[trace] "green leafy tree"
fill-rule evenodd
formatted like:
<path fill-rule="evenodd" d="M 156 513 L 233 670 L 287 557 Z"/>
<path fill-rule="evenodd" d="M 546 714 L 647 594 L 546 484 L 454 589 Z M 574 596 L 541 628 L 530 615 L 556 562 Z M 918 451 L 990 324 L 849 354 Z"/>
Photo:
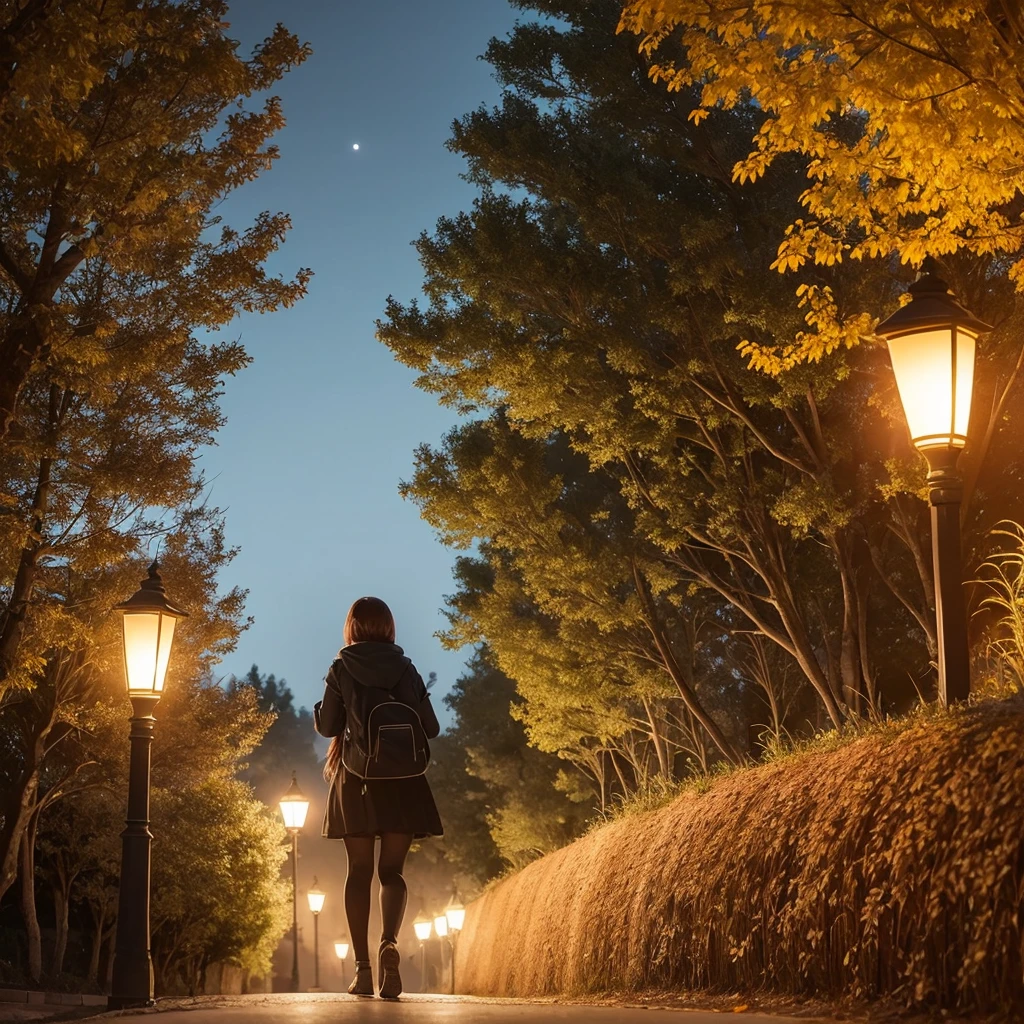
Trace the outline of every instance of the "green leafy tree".
<path fill-rule="evenodd" d="M 290 921 L 291 889 L 281 877 L 281 867 L 288 853 L 284 828 L 242 782 L 212 778 L 196 786 L 156 789 L 153 802 L 154 832 L 161 838 L 153 864 L 153 965 L 161 990 L 168 991 L 179 978 L 191 993 L 202 992 L 207 968 L 214 962 L 229 962 L 253 973 L 267 973 L 272 954 Z"/>
<path fill-rule="evenodd" d="M 313 741 L 315 734 L 312 715 L 306 708 L 296 708 L 293 694 L 287 683 L 273 674 L 262 675 L 254 664 L 243 678 L 231 676 L 226 685 L 230 693 L 250 687 L 261 712 L 273 716 L 273 722 L 260 743 L 249 756 L 247 766 L 239 776 L 252 786 L 257 797 L 270 806 L 276 806 L 293 771 L 299 773 L 303 779 L 315 779 L 319 773 L 318 760 Z"/>
<path fill-rule="evenodd" d="M 739 188 L 731 172 L 767 115 L 751 104 L 698 119 L 699 89 L 668 94 L 650 80 L 632 41 L 614 36 L 619 4 L 567 2 L 517 4 L 555 17 L 556 23 L 522 25 L 487 51 L 506 92 L 498 109 L 479 109 L 455 124 L 451 148 L 465 156 L 481 193 L 470 212 L 444 219 L 417 243 L 425 273 L 426 307 L 391 301 L 379 335 L 441 401 L 480 418 L 419 455 L 417 475 L 406 489 L 446 540 L 458 545 L 478 544 L 494 583 L 465 597 L 454 639 L 488 640 L 500 665 L 539 709 L 528 687 L 546 673 L 544 725 L 558 721 L 558 690 L 568 707 L 585 708 L 591 737 L 602 739 L 594 697 L 608 678 L 640 688 L 644 666 L 666 670 L 688 643 L 728 649 L 730 638 L 755 633 L 770 641 L 816 697 L 815 725 L 899 705 L 927 680 L 934 635 L 927 527 L 915 455 L 904 439 L 897 398 L 879 346 L 846 348 L 775 378 L 749 372 L 736 348 L 747 337 L 769 345 L 790 345 L 807 326 L 784 281 L 770 267 L 780 234 L 799 211 L 807 164 L 795 155 L 782 156 L 755 182 Z M 989 441 L 970 467 L 969 535 L 978 536 L 1005 506 L 1020 477 L 1000 472 L 1014 459 L 1002 395 L 1020 350 L 1020 340 L 1002 332 L 978 364 Z M 896 304 L 895 281 L 879 266 L 822 266 L 807 271 L 840 311 Z M 998 261 L 982 255 L 955 265 L 954 282 L 986 280 L 985 315 L 1013 322 L 1013 291 Z M 755 682 L 737 664 L 709 675 L 709 687 L 741 732 Z M 581 501 L 580 475 L 549 459 L 561 443 L 584 459 L 591 475 L 611 480 L 605 500 Z M 621 656 L 585 661 L 586 636 L 604 656 L 613 637 Z M 720 726 L 716 743 L 726 756 L 730 739 Z M 660 622 L 669 642 L 657 644 L 652 627 Z"/>
<path fill-rule="evenodd" d="M 477 651 L 444 700 L 454 714 L 454 725 L 433 744 L 435 762 L 430 775 L 446 830 L 445 845 L 447 859 L 457 871 L 481 883 L 498 875 L 504 867 L 517 867 L 568 842 L 578 834 L 593 810 L 595 794 L 585 784 L 581 787 L 583 799 L 572 800 L 554 787 L 564 766 L 556 757 L 529 747 L 523 726 L 510 715 L 510 709 L 520 701 L 513 682 L 489 662 L 487 650 Z"/>

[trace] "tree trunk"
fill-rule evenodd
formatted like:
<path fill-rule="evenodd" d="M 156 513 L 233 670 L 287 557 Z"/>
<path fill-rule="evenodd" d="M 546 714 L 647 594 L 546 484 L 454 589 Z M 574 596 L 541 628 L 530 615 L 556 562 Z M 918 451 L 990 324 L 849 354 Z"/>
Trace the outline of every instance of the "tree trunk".
<path fill-rule="evenodd" d="M 35 365 L 46 349 L 45 339 L 32 316 L 23 311 L 0 342 L 0 441 L 6 439 L 15 421 L 18 400 L 25 383 Z"/>
<path fill-rule="evenodd" d="M 25 927 L 28 946 L 28 973 L 31 980 L 38 985 L 42 977 L 42 960 L 41 933 L 36 910 L 34 849 L 37 823 L 38 817 L 33 813 L 28 826 L 23 832 L 21 840 L 21 902 L 23 922 Z"/>
<path fill-rule="evenodd" d="M 98 985 L 99 979 L 99 971 L 102 949 L 105 937 L 106 909 L 105 905 L 98 910 L 91 904 L 90 909 L 93 920 L 93 927 L 90 948 L 90 957 L 87 978 L 91 983 Z"/>
<path fill-rule="evenodd" d="M 58 883 L 53 886 L 55 925 L 55 943 L 52 957 L 51 974 L 56 979 L 63 971 L 68 937 L 70 893 L 77 872 L 69 874 L 63 865 L 58 865 Z"/>
<path fill-rule="evenodd" d="M 45 740 L 52 725 L 52 713 L 48 722 L 36 724 L 36 730 L 30 737 L 30 742 L 26 743 L 25 764 L 22 773 L 6 796 L 3 805 L 3 824 L 0 828 L 0 901 L 18 877 L 18 865 L 23 836 L 37 807 L 37 800 L 40 768 L 45 750 Z"/>
<path fill-rule="evenodd" d="M 44 527 L 49 505 L 52 468 L 52 459 L 46 455 L 40 460 L 32 507 L 32 522 L 23 545 L 15 578 L 0 625 L 0 685 L 4 682 L 16 668 L 22 639 L 31 606 L 39 558 L 44 544 Z M 71 392 L 51 385 L 49 397 L 48 441 L 52 445 L 56 443 L 59 427 L 69 407 Z"/>
<path fill-rule="evenodd" d="M 642 701 L 649 726 L 649 733 L 659 766 L 659 772 L 666 780 L 671 780 L 671 773 L 668 761 L 663 738 L 649 699 L 645 696 Z"/>

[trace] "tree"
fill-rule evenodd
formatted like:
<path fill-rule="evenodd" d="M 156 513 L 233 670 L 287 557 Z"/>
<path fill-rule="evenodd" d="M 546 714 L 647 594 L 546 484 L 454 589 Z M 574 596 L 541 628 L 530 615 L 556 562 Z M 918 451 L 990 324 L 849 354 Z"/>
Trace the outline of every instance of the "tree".
<path fill-rule="evenodd" d="M 256 970 L 264 969 L 279 933 L 268 879 L 277 879 L 282 856 L 274 823 L 260 824 L 256 819 L 269 817 L 265 807 L 235 775 L 270 727 L 274 714 L 262 711 L 250 687 L 231 693 L 207 679 L 186 678 L 175 673 L 160 704 L 152 758 L 153 822 L 159 841 L 153 876 L 165 892 L 197 892 L 197 880 L 187 873 L 211 855 L 219 865 L 230 854 L 242 875 L 235 886 L 221 889 L 222 904 L 205 903 L 201 922 L 167 902 L 159 904 L 176 939 L 163 952 L 166 978 L 182 969 L 190 985 L 197 986 L 205 964 L 224 958 Z M 40 806 L 22 840 L 23 853 L 32 835 L 33 859 L 24 863 L 21 879 L 31 975 L 38 982 L 43 970 L 33 880 L 43 878 L 53 894 L 56 942 L 49 975 L 60 974 L 69 930 L 69 912 L 75 904 L 91 932 L 89 976 L 96 981 L 102 948 L 113 932 L 120 861 L 120 843 L 128 769 L 124 696 L 79 713 L 77 726 L 47 758 L 43 767 Z M 75 770 L 74 783 L 55 793 L 54 780 L 62 767 Z M 239 916 L 234 899 L 264 899 L 264 903 Z M 239 917 L 229 928 L 217 915 Z M 247 843 L 244 857 L 230 845 Z M 204 898 L 213 899 L 213 890 L 204 890 Z M 212 880 L 223 887 L 223 877 Z"/>
<path fill-rule="evenodd" d="M 584 799 L 572 800 L 554 787 L 562 768 L 558 758 L 528 747 L 523 727 L 508 712 L 519 701 L 513 681 L 492 666 L 485 648 L 474 653 L 466 670 L 443 699 L 454 714 L 454 725 L 433 744 L 434 762 L 430 778 L 446 829 L 444 842 L 447 859 L 455 869 L 481 884 L 498 875 L 504 866 L 518 867 L 563 845 L 580 833 L 593 808 L 593 793 L 585 793 Z"/>
<path fill-rule="evenodd" d="M 946 257 L 959 251 L 977 256 L 968 303 L 992 276 L 981 269 L 995 263 L 1020 289 L 1024 267 L 1020 218 L 1024 207 L 1024 100 L 1018 72 L 1024 53 L 1024 25 L 1015 5 L 972 0 L 952 6 L 942 0 L 853 0 L 722 3 L 703 0 L 635 0 L 624 5 L 619 30 L 640 34 L 643 54 L 658 57 L 647 72 L 673 92 L 700 96 L 686 115 L 698 122 L 715 109 L 756 106 L 766 114 L 751 131 L 752 150 L 731 165 L 734 182 L 757 181 L 777 159 L 793 152 L 805 156 L 808 185 L 800 198 L 804 209 L 779 236 L 774 266 L 781 271 L 889 256 L 918 267 L 926 255 Z M 870 307 L 835 309 L 829 291 L 804 277 L 799 289 L 810 329 L 780 344 L 747 343 L 753 365 L 775 372 L 869 336 L 881 311 Z"/>
<path fill-rule="evenodd" d="M 267 733 L 249 757 L 246 768 L 240 773 L 240 778 L 251 785 L 257 797 L 269 806 L 275 807 L 292 772 L 298 772 L 305 778 L 315 779 L 319 773 L 318 760 L 313 743 L 315 733 L 312 715 L 306 708 L 295 708 L 293 693 L 284 679 L 278 680 L 274 674 L 261 675 L 255 664 L 243 678 L 231 676 L 226 686 L 231 693 L 250 687 L 261 712 L 274 717 Z"/>
<path fill-rule="evenodd" d="M 730 172 L 767 116 L 751 104 L 698 119 L 699 91 L 667 92 L 649 81 L 645 59 L 613 32 L 620 8 L 614 3 L 520 4 L 558 17 L 557 24 L 523 24 L 487 51 L 505 91 L 500 108 L 477 110 L 454 125 L 451 147 L 465 156 L 480 193 L 470 212 L 440 220 L 435 232 L 418 239 L 428 305 L 390 303 L 378 335 L 440 400 L 478 418 L 418 455 L 417 475 L 407 489 L 446 541 L 478 545 L 493 581 L 456 596 L 462 640 L 485 641 L 523 692 L 546 672 L 552 697 L 561 686 L 566 706 L 599 695 L 605 677 L 635 683 L 652 663 L 665 670 L 687 646 L 686 622 L 711 624 L 695 642 L 719 644 L 718 673 L 708 673 L 742 736 L 755 682 L 741 658 L 722 668 L 721 657 L 731 638 L 756 633 L 773 643 L 817 697 L 816 725 L 900 706 L 929 678 L 928 653 L 934 641 L 925 513 L 909 444 L 884 421 L 900 422 L 899 404 L 879 346 L 844 348 L 774 378 L 749 372 L 735 349 L 745 337 L 787 346 L 807 327 L 784 281 L 770 267 L 779 236 L 799 211 L 807 164 L 794 153 L 778 158 L 759 180 L 739 188 Z M 1006 507 L 1002 471 L 1011 460 L 1005 389 L 1012 382 L 1022 345 L 1004 328 L 977 366 L 990 439 L 974 453 L 969 530 L 975 537 Z M 809 267 L 814 282 L 845 311 L 896 302 L 895 283 L 883 266 Z M 1015 299 L 997 260 L 961 254 L 954 265 L 958 282 L 987 277 L 983 307 L 1009 324 Z M 550 456 L 562 448 L 586 461 L 583 474 Z M 579 659 L 588 644 L 606 656 L 613 641 L 619 658 Z"/>
<path fill-rule="evenodd" d="M 290 921 L 291 899 L 290 886 L 279 876 L 288 852 L 284 828 L 245 784 L 234 780 L 212 778 L 189 788 L 159 788 L 154 794 L 153 829 L 161 838 L 159 857 L 154 857 L 153 898 L 153 960 L 160 990 L 168 991 L 179 976 L 192 994 L 203 991 L 206 969 L 214 962 L 231 962 L 255 974 L 269 971 L 271 956 Z"/>
<path fill-rule="evenodd" d="M 0 147 L 8 172 L 0 202 L 0 433 L 9 435 L 0 452 L 0 702 L 7 745 L 0 819 L 0 897 L 13 882 L 21 838 L 40 808 L 43 765 L 83 708 L 121 689 L 116 623 L 107 611 L 137 589 L 141 563 L 156 539 L 177 599 L 194 614 L 177 635 L 175 662 L 185 678 L 199 676 L 233 644 L 243 624 L 243 591 L 216 593 L 216 574 L 235 553 L 225 543 L 221 512 L 207 505 L 195 458 L 223 422 L 219 401 L 224 379 L 249 361 L 239 344 L 196 337 L 226 323 L 241 310 L 269 311 L 301 297 L 308 272 L 287 283 L 263 268 L 287 231 L 287 217 L 263 215 L 244 233 L 221 225 L 212 208 L 225 194 L 254 177 L 277 156 L 269 137 L 283 124 L 278 101 L 269 99 L 261 112 L 246 111 L 241 103 L 305 58 L 308 51 L 281 27 L 245 62 L 225 33 L 223 2 L 62 4 L 53 0 L 10 11 L 9 53 L 0 56 L 0 115 L 9 124 Z"/>
<path fill-rule="evenodd" d="M 271 96 L 260 110 L 246 109 L 243 102 L 268 89 L 310 52 L 281 26 L 245 60 L 227 33 L 225 0 L 112 0 L 32 0 L 0 6 L 4 50 L 0 57 L 0 162 L 6 175 L 0 207 L 0 440 L 11 434 L 23 390 L 34 374 L 53 372 L 60 385 L 54 415 L 61 416 L 63 391 L 90 392 L 121 358 L 126 344 L 139 364 L 159 362 L 188 344 L 193 331 L 222 327 L 241 309 L 268 311 L 301 297 L 310 273 L 304 270 L 291 282 L 267 274 L 262 264 L 278 247 L 288 226 L 288 216 L 263 214 L 244 232 L 224 226 L 212 211 L 217 201 L 267 168 L 278 154 L 269 140 L 284 124 L 279 101 Z"/>
<path fill-rule="evenodd" d="M 124 738 L 97 757 L 91 747 L 115 721 L 121 731 L 128 717 L 119 622 L 108 610 L 135 590 L 146 569 L 120 556 L 121 544 L 137 543 L 138 538 L 114 536 L 99 565 L 47 565 L 51 589 L 39 596 L 39 632 L 31 637 L 39 646 L 33 684 L 10 693 L 3 709 L 0 756 L 0 776 L 3 780 L 0 814 L 0 897 L 17 876 L 18 852 L 26 830 L 49 803 L 93 782 L 86 769 L 109 756 L 111 749 L 128 753 Z M 215 511 L 206 510 L 181 516 L 176 529 L 165 538 L 164 574 L 177 600 L 192 613 L 177 632 L 161 714 L 167 714 L 168 730 L 176 730 L 174 709 L 177 702 L 215 658 L 231 647 L 241 629 L 242 592 L 217 593 L 217 572 L 234 554 L 223 547 L 223 534 Z M 168 748 L 168 758 L 179 748 L 190 752 L 180 766 L 183 773 L 200 769 L 197 759 L 205 736 L 216 750 L 216 739 L 227 726 L 212 718 L 189 744 Z"/>

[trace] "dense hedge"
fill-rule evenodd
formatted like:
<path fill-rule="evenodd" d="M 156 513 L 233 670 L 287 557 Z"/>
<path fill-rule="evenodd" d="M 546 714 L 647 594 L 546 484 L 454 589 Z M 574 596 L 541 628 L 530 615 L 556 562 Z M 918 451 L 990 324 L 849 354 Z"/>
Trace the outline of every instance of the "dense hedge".
<path fill-rule="evenodd" d="M 734 773 L 700 793 L 687 793 L 660 810 L 617 820 L 495 885 L 470 906 L 458 951 L 459 990 L 482 995 L 531 995 L 648 989 L 758 991 L 895 998 L 908 1004 L 993 1008 L 1024 1007 L 1022 966 L 1024 862 L 1024 700 L 1012 697 L 883 729 L 829 750 L 812 751 Z"/>

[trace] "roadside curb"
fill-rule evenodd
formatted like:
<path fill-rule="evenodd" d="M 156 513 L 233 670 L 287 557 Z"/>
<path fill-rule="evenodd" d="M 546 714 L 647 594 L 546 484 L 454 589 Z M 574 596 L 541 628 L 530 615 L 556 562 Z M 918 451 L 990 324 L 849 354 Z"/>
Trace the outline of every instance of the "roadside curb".
<path fill-rule="evenodd" d="M 51 1006 L 89 1006 L 106 1007 L 108 1003 L 108 997 L 103 995 L 76 993 L 63 993 L 34 990 L 28 990 L 6 989 L 0 988 L 0 1003 L 6 1003 Z"/>

